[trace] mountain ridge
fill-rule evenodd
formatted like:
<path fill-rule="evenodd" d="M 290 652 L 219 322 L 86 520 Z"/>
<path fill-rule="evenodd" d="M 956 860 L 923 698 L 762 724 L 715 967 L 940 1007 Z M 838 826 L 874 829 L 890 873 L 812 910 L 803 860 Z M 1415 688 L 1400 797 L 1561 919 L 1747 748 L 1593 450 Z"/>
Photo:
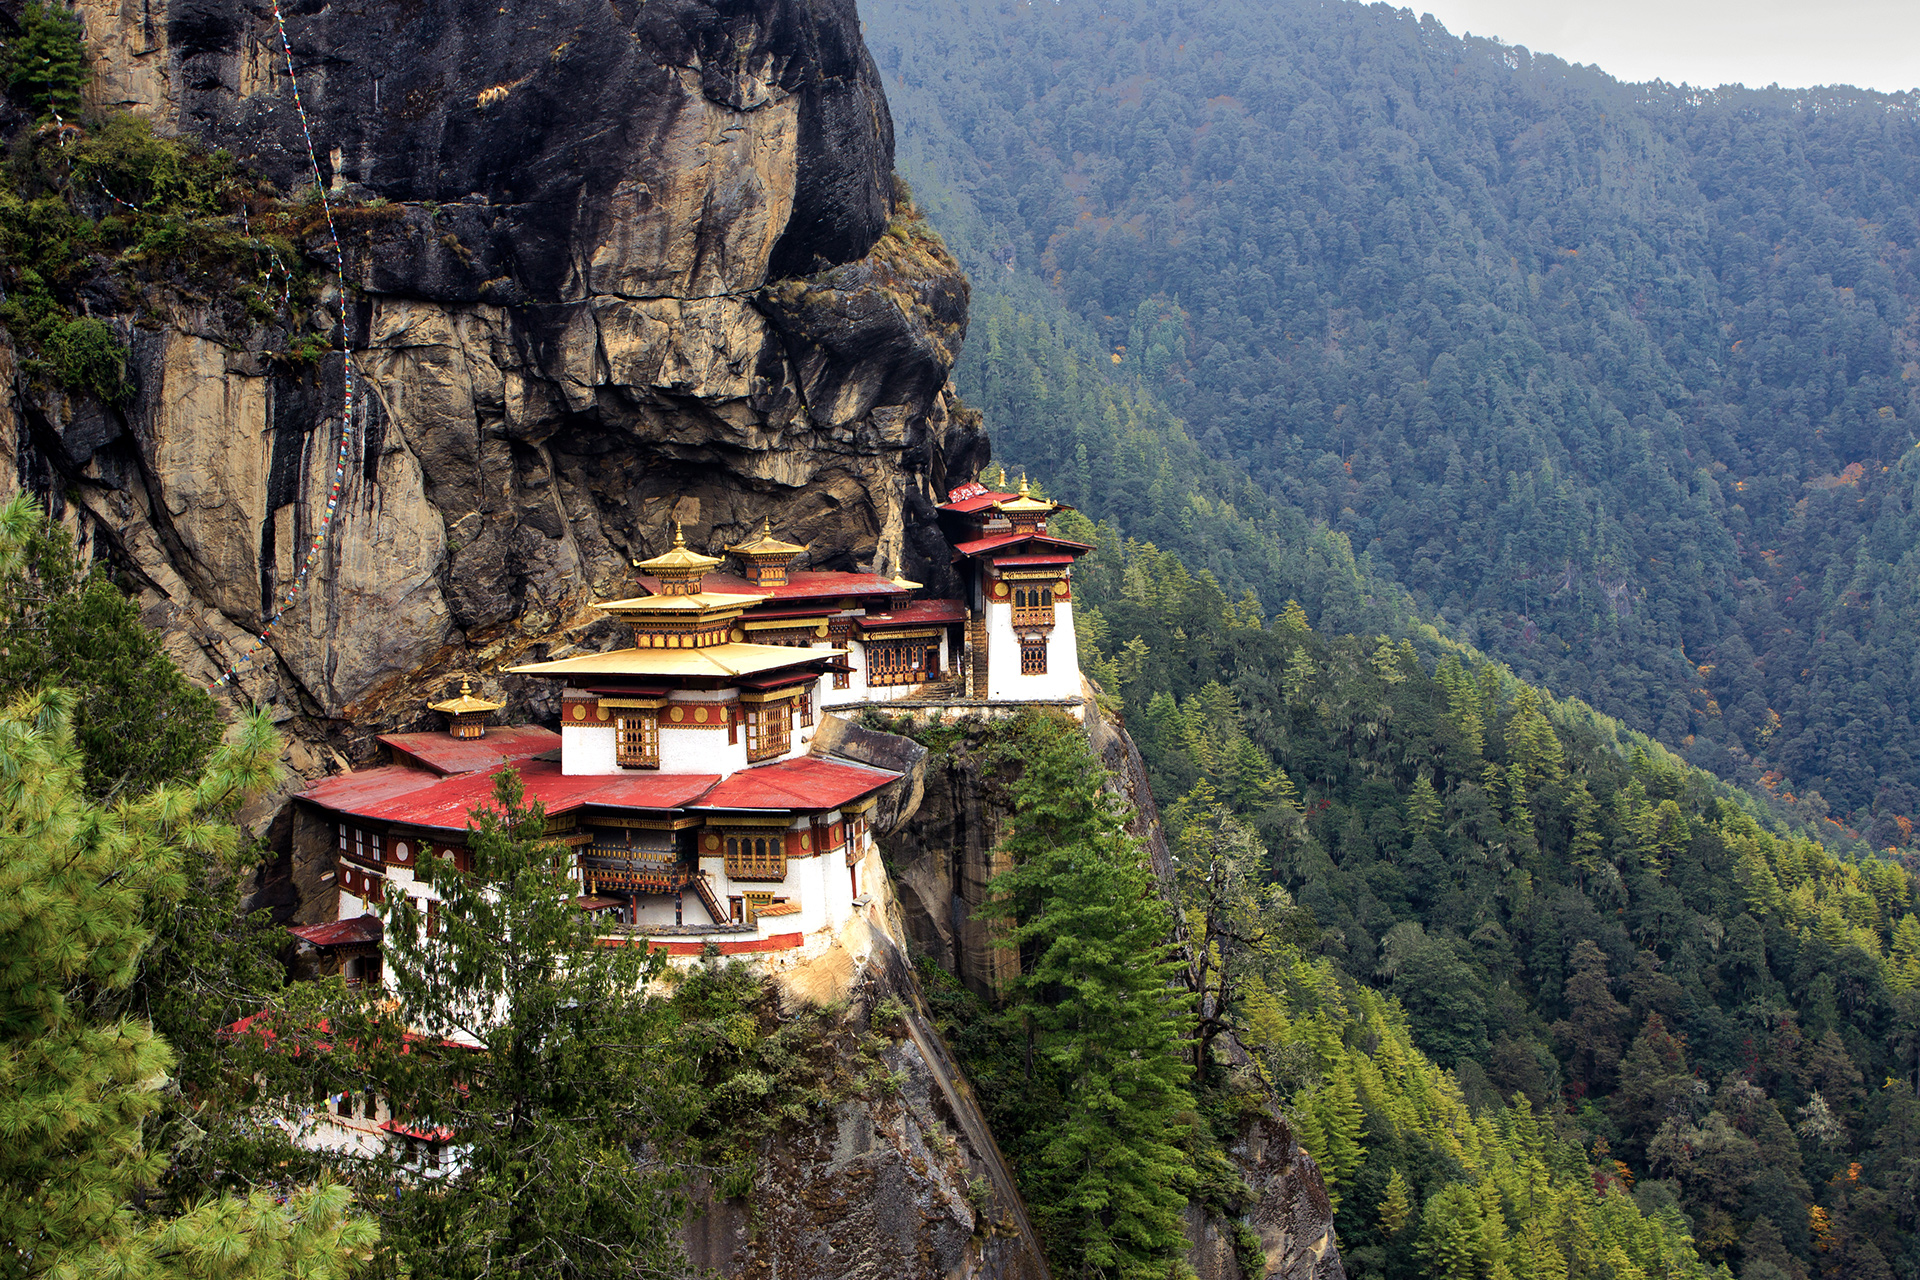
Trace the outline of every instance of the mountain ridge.
<path fill-rule="evenodd" d="M 1899 652 L 1913 571 L 1916 311 L 1914 195 L 1920 152 L 1912 95 L 1634 85 L 1490 40 L 1462 40 L 1383 5 L 1161 6 L 1016 8 L 983 0 L 941 12 L 900 0 L 868 6 L 868 33 L 894 103 L 900 162 L 991 310 L 997 302 L 1076 330 L 1213 455 L 1288 507 L 1339 532 L 1449 631 L 1561 692 L 1580 696 L 1727 777 L 1823 805 L 1877 847 L 1906 845 L 1915 770 L 1900 745 L 1917 701 Z M 1014 457 L 1063 480 L 1086 424 L 1049 421 L 1029 404 L 995 420 Z M 983 399 L 982 345 L 976 340 L 956 372 L 963 395 Z"/>

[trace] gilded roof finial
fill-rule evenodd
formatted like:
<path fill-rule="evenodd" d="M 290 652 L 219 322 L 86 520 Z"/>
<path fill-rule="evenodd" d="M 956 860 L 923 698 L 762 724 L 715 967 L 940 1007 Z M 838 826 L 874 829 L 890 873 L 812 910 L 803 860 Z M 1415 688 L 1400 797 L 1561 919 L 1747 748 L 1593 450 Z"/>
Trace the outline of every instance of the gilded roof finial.
<path fill-rule="evenodd" d="M 1027 477 L 1023 474 L 1018 490 L 1018 495 L 1023 498 L 1030 497 L 1030 487 Z"/>
<path fill-rule="evenodd" d="M 676 549 L 684 549 L 686 545 L 684 537 L 683 527 L 680 521 L 676 520 L 674 526 L 674 536 L 672 546 Z"/>
<path fill-rule="evenodd" d="M 482 715 L 502 709 L 503 704 L 476 697 L 472 692 L 470 679 L 463 676 L 459 694 L 454 698 L 427 704 L 430 710 L 439 711 L 452 716 Z"/>

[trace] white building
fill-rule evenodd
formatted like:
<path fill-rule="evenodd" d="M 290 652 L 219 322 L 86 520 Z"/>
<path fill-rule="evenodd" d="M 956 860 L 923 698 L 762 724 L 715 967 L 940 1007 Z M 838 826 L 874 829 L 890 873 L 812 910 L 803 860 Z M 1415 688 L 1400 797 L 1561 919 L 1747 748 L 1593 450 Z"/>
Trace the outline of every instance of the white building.
<path fill-rule="evenodd" d="M 297 931 L 322 966 L 371 985 L 382 978 L 374 911 L 391 892 L 435 901 L 413 872 L 423 857 L 463 861 L 470 812 L 489 804 L 495 774 L 510 765 L 520 771 L 528 797 L 543 802 L 555 840 L 573 848 L 582 909 L 601 915 L 610 934 L 687 955 L 715 942 L 724 953 L 808 953 L 846 923 L 881 873 L 866 820 L 878 794 L 899 775 L 813 752 L 823 714 L 912 697 L 955 703 L 1074 703 L 1081 694 L 1072 616 L 1072 563 L 1090 547 L 1048 534 L 1046 521 L 1062 506 L 1032 497 L 1024 481 L 1016 494 L 964 486 L 940 509 L 966 589 L 965 600 L 912 598 L 919 584 L 862 573 L 793 570 L 806 548 L 775 539 L 769 523 L 755 539 L 727 548 L 739 571 L 722 572 L 723 559 L 690 549 L 677 525 L 669 550 L 636 566 L 641 593 L 597 606 L 631 627 L 630 646 L 512 667 L 510 672 L 564 680 L 559 728 L 487 728 L 501 704 L 476 697 L 464 681 L 459 696 L 430 706 L 448 718 L 448 732 L 383 735 L 394 763 L 323 780 L 299 798 L 305 819 L 327 824 L 338 904 L 334 922 Z"/>

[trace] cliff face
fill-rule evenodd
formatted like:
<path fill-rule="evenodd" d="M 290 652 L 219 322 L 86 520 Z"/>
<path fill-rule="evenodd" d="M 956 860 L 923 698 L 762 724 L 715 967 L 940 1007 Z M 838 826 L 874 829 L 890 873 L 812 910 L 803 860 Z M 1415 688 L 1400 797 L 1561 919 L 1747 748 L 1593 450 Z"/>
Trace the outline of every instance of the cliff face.
<path fill-rule="evenodd" d="M 736 1199 L 702 1198 L 685 1231 L 693 1265 L 748 1280 L 848 1280 L 855 1277 L 942 1277 L 951 1280 L 1047 1280 L 1048 1270 L 1018 1191 L 963 1077 L 929 1019 L 905 956 L 883 932 L 874 931 L 845 988 L 839 1028 L 843 1041 L 870 1027 L 889 1041 L 881 1057 L 892 1082 L 885 1090 L 862 1089 L 808 1125 L 790 1127 L 763 1148 L 752 1193 Z"/>
<path fill-rule="evenodd" d="M 489 671 L 538 642 L 599 644 L 585 601 L 624 584 L 629 560 L 663 549 L 669 519 L 685 520 L 690 543 L 715 549 L 772 516 L 784 538 L 817 546 L 824 567 L 869 567 L 941 586 L 950 570 L 933 546 L 930 498 L 985 459 L 985 436 L 955 408 L 946 379 L 965 327 L 967 284 L 944 251 L 886 229 L 893 209 L 891 121 L 850 0 L 474 5 L 457 0 L 371 0 L 284 8 L 300 85 L 325 174 L 346 217 L 347 323 L 362 381 L 345 493 L 315 579 L 244 682 L 318 752 L 295 751 L 295 768 L 316 773 L 327 747 L 361 758 L 375 733 L 406 726 L 451 670 Z M 341 400 L 340 359 L 304 367 L 269 358 L 291 335 L 181 293 L 155 314 L 118 316 L 138 391 L 120 408 L 17 388 L 0 427 L 21 481 L 43 490 L 141 582 L 147 613 L 190 674 L 211 678 L 243 649 L 321 528 Z M 296 192 L 311 179 L 271 9 L 241 0 L 82 0 L 99 101 L 151 113 L 159 129 L 192 132 Z M 551 691 L 488 682 L 520 711 L 540 714 Z M 342 301 L 330 290 L 313 327 L 323 330 Z"/>

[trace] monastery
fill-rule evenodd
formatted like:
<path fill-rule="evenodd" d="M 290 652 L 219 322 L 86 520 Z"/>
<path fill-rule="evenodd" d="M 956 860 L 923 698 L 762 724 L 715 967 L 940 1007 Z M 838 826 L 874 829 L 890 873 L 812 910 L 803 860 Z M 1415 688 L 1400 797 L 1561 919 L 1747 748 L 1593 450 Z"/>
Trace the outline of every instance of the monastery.
<path fill-rule="evenodd" d="M 380 904 L 394 892 L 436 902 L 414 871 L 428 857 L 465 865 L 468 816 L 489 803 L 496 773 L 511 766 L 521 773 L 528 799 L 543 803 L 552 840 L 573 850 L 578 908 L 594 915 L 603 934 L 690 957 L 710 947 L 777 967 L 819 954 L 885 887 L 870 822 L 878 796 L 902 774 L 815 748 L 827 715 L 903 699 L 977 708 L 989 704 L 1057 704 L 1077 712 L 1081 690 L 1072 617 L 1072 563 L 1091 547 L 1048 534 L 1047 521 L 1062 505 L 1032 497 L 1024 481 L 1016 494 L 964 485 L 938 511 L 966 593 L 962 599 L 918 599 L 919 584 L 870 574 L 794 569 L 806 548 L 776 539 L 769 522 L 756 538 L 725 549 L 732 562 L 690 549 L 676 525 L 669 551 L 636 564 L 638 593 L 595 606 L 631 628 L 630 646 L 507 668 L 507 672 L 563 682 L 559 728 L 488 726 L 501 705 L 475 696 L 464 681 L 458 697 L 428 705 L 448 719 L 446 731 L 383 735 L 392 763 L 323 780 L 298 798 L 299 820 L 333 844 L 334 920 L 292 929 L 309 961 L 358 985 L 382 984 Z"/>

